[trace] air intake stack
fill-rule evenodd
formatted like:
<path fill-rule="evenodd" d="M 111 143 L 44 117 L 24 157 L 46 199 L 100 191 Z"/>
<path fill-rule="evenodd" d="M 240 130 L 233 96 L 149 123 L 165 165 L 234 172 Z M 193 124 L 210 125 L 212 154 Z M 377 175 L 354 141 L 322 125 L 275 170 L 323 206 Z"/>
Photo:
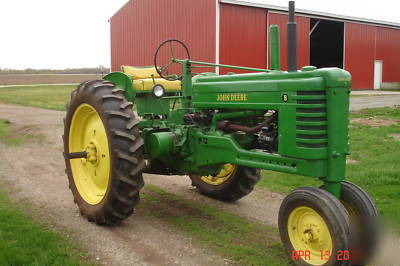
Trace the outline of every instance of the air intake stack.
<path fill-rule="evenodd" d="M 290 72 L 297 71 L 297 25 L 295 21 L 295 1 L 289 1 L 289 20 L 287 24 L 287 70 Z"/>

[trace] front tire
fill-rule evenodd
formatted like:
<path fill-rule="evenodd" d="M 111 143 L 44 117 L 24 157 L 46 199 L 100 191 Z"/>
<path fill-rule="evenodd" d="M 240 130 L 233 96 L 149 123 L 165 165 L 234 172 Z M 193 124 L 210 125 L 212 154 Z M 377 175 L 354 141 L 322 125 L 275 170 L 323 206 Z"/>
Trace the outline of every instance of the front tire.
<path fill-rule="evenodd" d="M 379 234 L 378 211 L 373 201 L 365 191 L 358 186 L 348 181 L 341 181 L 341 196 L 340 200 L 348 212 L 350 216 L 352 235 L 351 252 L 352 254 L 351 259 L 353 265 L 366 265 L 373 255 L 379 240 Z"/>
<path fill-rule="evenodd" d="M 259 169 L 229 164 L 225 164 L 219 173 L 215 175 L 204 176 L 200 176 L 197 174 L 190 174 L 189 177 L 191 178 L 193 186 L 195 186 L 199 191 L 201 193 L 212 198 L 223 201 L 232 202 L 237 200 L 247 195 L 253 190 L 255 185 L 260 179 L 260 171 Z"/>
<path fill-rule="evenodd" d="M 81 214 L 89 220 L 101 225 L 106 224 L 112 225 L 120 222 L 130 216 L 134 210 L 134 206 L 139 203 L 139 191 L 143 186 L 142 170 L 145 164 L 143 156 L 143 141 L 140 137 L 138 127 L 138 118 L 131 109 L 132 104 L 125 99 L 123 90 L 116 87 L 113 83 L 103 80 L 95 80 L 83 83 L 72 93 L 70 102 L 67 106 L 67 113 L 64 123 L 64 153 L 69 186 L 72 192 L 75 202 L 78 206 Z M 76 152 L 87 152 L 86 158 L 70 159 L 68 155 Z"/>
<path fill-rule="evenodd" d="M 289 257 L 296 265 L 348 265 L 350 258 L 350 230 L 349 217 L 346 211 L 339 201 L 330 193 L 319 188 L 309 187 L 302 187 L 295 190 L 285 197 L 280 207 L 278 220 L 280 236 Z"/>

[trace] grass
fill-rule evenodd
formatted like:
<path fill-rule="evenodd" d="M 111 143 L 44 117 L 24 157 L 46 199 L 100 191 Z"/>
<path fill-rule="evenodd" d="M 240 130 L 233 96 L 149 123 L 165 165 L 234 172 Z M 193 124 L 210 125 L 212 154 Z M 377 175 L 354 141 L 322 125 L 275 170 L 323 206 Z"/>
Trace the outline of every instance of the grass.
<path fill-rule="evenodd" d="M 173 194 L 164 191 L 156 186 L 146 185 L 145 189 L 141 195 L 142 200 L 138 210 L 168 223 L 196 238 L 206 246 L 216 252 L 228 257 L 239 265 L 286 265 L 290 264 L 286 257 L 278 234 L 277 229 L 251 221 L 246 219 L 232 214 L 226 213 L 218 209 L 202 204 L 183 199 Z"/>
<path fill-rule="evenodd" d="M 391 108 L 366 109 L 350 113 L 352 118 L 369 118 L 387 120 L 394 120 L 398 123 L 389 126 L 373 127 L 361 124 L 352 124 L 349 131 L 350 139 L 351 154 L 350 158 L 356 161 L 356 163 L 348 164 L 347 167 L 346 179 L 357 184 L 367 191 L 375 202 L 381 214 L 400 227 L 400 165 L 399 161 L 400 155 L 400 141 L 389 135 L 400 133 L 400 106 Z M 318 180 L 306 177 L 297 176 L 269 171 L 262 171 L 262 177 L 259 186 L 273 191 L 282 192 L 288 192 L 300 186 L 317 186 L 322 183 Z"/>
<path fill-rule="evenodd" d="M 76 244 L 58 234 L 47 229 L 45 225 L 35 222 L 29 217 L 23 214 L 6 196 L 3 192 L 0 192 L 0 259 L 1 265 L 94 265 L 87 261 L 87 255 L 79 250 Z"/>
<path fill-rule="evenodd" d="M 4 103 L 15 104 L 26 106 L 30 106 L 37 107 L 54 110 L 65 110 L 65 105 L 69 100 L 71 91 L 75 89 L 77 85 L 41 85 L 39 86 L 26 86 L 8 87 L 0 88 L 0 102 Z"/>
<path fill-rule="evenodd" d="M 14 145 L 16 146 L 21 145 L 28 141 L 36 141 L 40 143 L 44 142 L 44 136 L 30 132 L 23 132 L 25 133 L 19 132 L 13 132 L 9 129 L 8 124 L 9 126 L 9 121 L 7 120 L 0 119 L 0 141 L 6 144 L 10 145 Z"/>

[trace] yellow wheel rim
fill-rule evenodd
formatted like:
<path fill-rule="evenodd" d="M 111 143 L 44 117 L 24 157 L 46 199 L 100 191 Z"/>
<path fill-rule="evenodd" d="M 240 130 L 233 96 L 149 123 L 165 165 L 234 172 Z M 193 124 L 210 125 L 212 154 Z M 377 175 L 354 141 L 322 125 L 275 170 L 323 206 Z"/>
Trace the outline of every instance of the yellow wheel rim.
<path fill-rule="evenodd" d="M 105 196 L 108 186 L 110 175 L 110 155 L 106 131 L 102 121 L 96 110 L 91 106 L 87 104 L 82 104 L 76 109 L 72 118 L 69 137 L 69 153 L 76 152 L 87 151 L 87 158 L 75 159 L 71 159 L 70 162 L 73 178 L 78 191 L 82 198 L 89 204 L 94 205 L 99 203 Z"/>
<path fill-rule="evenodd" d="M 327 225 L 322 217 L 314 210 L 308 207 L 301 206 L 294 209 L 289 216 L 288 223 L 288 232 L 289 238 L 294 250 L 303 252 L 310 251 L 309 259 L 307 258 L 306 262 L 313 265 L 321 265 L 327 262 L 325 259 L 325 254 L 332 254 L 333 242 Z M 321 258 L 321 249 L 323 252 L 323 258 Z"/>
<path fill-rule="evenodd" d="M 223 168 L 220 171 L 217 175 L 215 175 L 201 176 L 201 180 L 208 184 L 213 185 L 219 185 L 223 183 L 229 179 L 235 172 L 237 168 L 237 166 L 232 164 L 224 164 Z"/>

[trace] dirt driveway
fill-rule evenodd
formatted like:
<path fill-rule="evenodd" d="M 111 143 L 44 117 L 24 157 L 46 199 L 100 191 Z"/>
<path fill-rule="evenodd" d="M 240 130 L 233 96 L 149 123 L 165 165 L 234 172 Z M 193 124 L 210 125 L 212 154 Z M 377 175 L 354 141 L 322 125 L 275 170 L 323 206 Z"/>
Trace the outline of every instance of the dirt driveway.
<path fill-rule="evenodd" d="M 10 120 L 14 129 L 30 129 L 44 135 L 46 140 L 42 143 L 29 143 L 19 147 L 9 146 L 0 143 L 0 186 L 10 192 L 12 198 L 21 204 L 26 203 L 32 206 L 36 218 L 55 225 L 56 230 L 60 230 L 81 242 L 88 250 L 91 255 L 101 264 L 115 265 L 224 265 L 232 262 L 216 254 L 198 242 L 162 221 L 154 217 L 147 216 L 141 212 L 140 205 L 134 215 L 126 220 L 122 225 L 114 227 L 100 227 L 88 222 L 80 216 L 67 185 L 67 180 L 64 170 L 64 163 L 62 155 L 62 136 L 64 112 L 46 110 L 37 108 L 0 104 L 0 118 Z M 205 203 L 235 214 L 270 225 L 276 225 L 278 209 L 283 196 L 277 193 L 269 193 L 262 190 L 257 190 L 245 198 L 233 204 L 222 203 L 205 197 L 201 195 L 191 187 L 189 179 L 181 176 L 167 176 L 145 175 L 145 183 L 159 186 L 165 190 L 190 200 Z"/>

